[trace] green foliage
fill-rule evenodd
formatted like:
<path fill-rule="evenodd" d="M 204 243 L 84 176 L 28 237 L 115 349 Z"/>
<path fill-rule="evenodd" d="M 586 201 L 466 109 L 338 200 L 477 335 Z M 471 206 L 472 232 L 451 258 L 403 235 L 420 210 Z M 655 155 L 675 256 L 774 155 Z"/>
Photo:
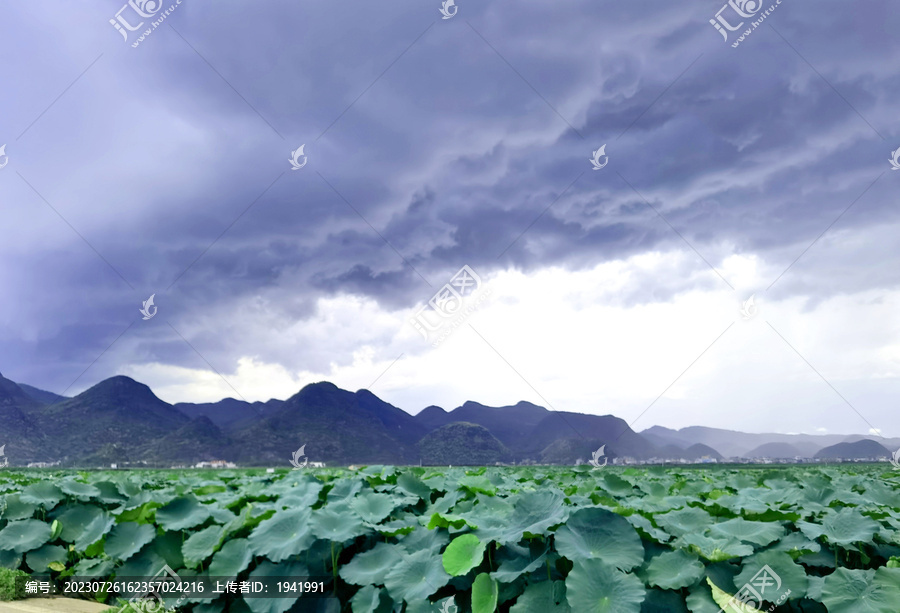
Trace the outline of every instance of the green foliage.
<path fill-rule="evenodd" d="M 741 587 L 766 572 L 772 575 L 761 609 L 896 613 L 900 591 L 900 478 L 877 467 L 652 469 L 530 467 L 429 469 L 374 466 L 358 470 L 332 469 L 264 473 L 257 470 L 225 471 L 5 472 L 0 475 L 0 568 L 50 575 L 55 580 L 72 575 L 99 578 L 154 576 L 166 563 L 183 578 L 201 575 L 232 577 L 239 581 L 265 577 L 318 577 L 346 611 L 432 613 L 455 604 L 459 613 L 561 613 L 718 612 Z M 245 599 L 239 595 L 188 602 L 193 613 L 279 613 L 298 607 L 297 597 Z"/>
<path fill-rule="evenodd" d="M 21 599 L 25 597 L 24 590 L 24 586 L 17 586 L 16 577 L 28 577 L 28 573 L 17 570 L 12 570 L 5 568 L 0 568 L 0 601 L 8 601 Z"/>

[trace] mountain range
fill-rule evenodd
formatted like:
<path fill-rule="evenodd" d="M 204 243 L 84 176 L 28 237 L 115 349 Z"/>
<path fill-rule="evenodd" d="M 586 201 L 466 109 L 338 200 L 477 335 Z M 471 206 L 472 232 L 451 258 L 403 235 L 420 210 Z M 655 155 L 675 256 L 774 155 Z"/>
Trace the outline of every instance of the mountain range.
<path fill-rule="evenodd" d="M 149 387 L 126 376 L 111 377 L 70 398 L 0 377 L 0 444 L 10 465 L 21 466 L 37 462 L 83 467 L 192 465 L 200 461 L 223 460 L 246 466 L 286 465 L 301 445 L 307 459 L 333 465 L 384 463 L 480 465 L 502 463 L 572 464 L 589 460 L 600 447 L 607 458 L 633 458 L 637 460 L 701 461 L 743 458 L 748 460 L 808 458 L 839 459 L 891 457 L 890 449 L 900 448 L 900 439 L 872 439 L 859 435 L 752 434 L 704 427 L 691 427 L 674 430 L 658 426 L 637 433 L 623 420 L 614 416 L 555 411 L 524 401 L 496 408 L 469 401 L 450 411 L 432 405 L 413 415 L 382 400 L 368 390 L 346 391 L 328 382 L 310 383 L 289 399 L 252 403 L 229 398 L 213 403 L 167 403 L 157 397 Z"/>

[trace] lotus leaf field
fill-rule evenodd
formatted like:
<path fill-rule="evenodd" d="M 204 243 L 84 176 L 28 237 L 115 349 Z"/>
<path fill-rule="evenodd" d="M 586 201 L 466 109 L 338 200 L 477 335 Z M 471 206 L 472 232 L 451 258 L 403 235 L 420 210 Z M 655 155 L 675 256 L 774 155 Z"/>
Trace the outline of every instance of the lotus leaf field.
<path fill-rule="evenodd" d="M 815 467 L 607 468 L 576 467 L 406 468 L 374 465 L 357 470 L 337 469 L 194 471 L 5 471 L 0 474 L 0 566 L 59 581 L 72 576 L 102 578 L 152 576 L 167 564 L 181 577 L 228 576 L 240 581 L 269 576 L 323 577 L 332 598 L 249 598 L 239 594 L 187 599 L 177 609 L 199 613 L 304 611 L 472 613 L 600 613 L 752 611 L 727 603 L 733 594 L 756 590 L 759 610 L 846 613 L 897 613 L 900 609 L 900 471 L 890 465 L 857 465 Z M 125 602 L 107 594 L 100 598 L 113 607 Z"/>

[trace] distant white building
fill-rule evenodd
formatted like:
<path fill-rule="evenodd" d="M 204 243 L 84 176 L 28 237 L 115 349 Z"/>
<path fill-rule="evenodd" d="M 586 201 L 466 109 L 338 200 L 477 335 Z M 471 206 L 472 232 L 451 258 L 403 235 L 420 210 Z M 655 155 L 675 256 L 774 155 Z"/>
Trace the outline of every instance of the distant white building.
<path fill-rule="evenodd" d="M 197 468 L 237 468 L 236 464 L 223 460 L 213 460 L 209 461 L 205 461 L 197 463 L 194 467 Z"/>

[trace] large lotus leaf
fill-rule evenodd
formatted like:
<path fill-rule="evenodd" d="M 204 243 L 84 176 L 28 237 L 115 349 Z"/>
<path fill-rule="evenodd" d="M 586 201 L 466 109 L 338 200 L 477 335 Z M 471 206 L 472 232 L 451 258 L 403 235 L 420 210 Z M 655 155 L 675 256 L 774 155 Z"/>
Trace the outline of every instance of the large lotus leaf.
<path fill-rule="evenodd" d="M 266 559 L 249 574 L 249 581 L 272 581 L 271 577 L 309 577 L 309 572 L 305 565 L 298 562 L 279 564 L 273 564 Z M 298 596 L 282 598 L 272 598 L 246 597 L 244 601 L 252 613 L 283 613 L 292 607 Z"/>
<path fill-rule="evenodd" d="M 376 613 L 387 612 L 391 610 L 390 603 L 390 599 L 384 589 L 371 585 L 367 585 L 356 592 L 350 601 L 352 613 Z"/>
<path fill-rule="evenodd" d="M 346 503 L 338 503 L 312 511 L 310 526 L 314 535 L 319 538 L 334 542 L 341 543 L 366 533 L 367 529 L 357 515 L 353 514 Z"/>
<path fill-rule="evenodd" d="M 663 553 L 651 559 L 646 569 L 646 580 L 649 585 L 671 590 L 676 590 L 693 585 L 701 580 L 704 574 L 705 568 L 704 564 L 699 561 L 698 557 L 683 550 L 676 550 Z"/>
<path fill-rule="evenodd" d="M 25 557 L 25 561 L 29 568 L 36 573 L 43 573 L 47 571 L 50 563 L 63 564 L 67 561 L 67 553 L 65 547 L 46 544 L 39 548 L 28 552 Z"/>
<path fill-rule="evenodd" d="M 784 535 L 784 529 L 780 524 L 769 522 L 748 521 L 742 518 L 735 518 L 713 525 L 710 530 L 710 535 L 714 537 L 731 538 L 761 546 L 774 542 Z"/>
<path fill-rule="evenodd" d="M 542 581 L 542 582 L 528 585 L 523 593 L 517 598 L 515 603 L 510 609 L 510 613 L 571 613 L 571 609 L 566 599 L 565 583 L 561 581 Z"/>
<path fill-rule="evenodd" d="M 156 528 L 148 524 L 139 524 L 131 522 L 115 524 L 106 540 L 104 550 L 107 555 L 118 560 L 126 560 L 137 552 L 146 544 L 152 541 L 156 535 Z"/>
<path fill-rule="evenodd" d="M 449 536 L 445 531 L 437 530 L 429 530 L 423 527 L 419 526 L 411 532 L 399 540 L 399 544 L 406 552 L 411 554 L 423 549 L 427 549 L 434 553 L 438 553 L 443 547 L 449 543 Z"/>
<path fill-rule="evenodd" d="M 579 510 L 572 514 L 565 525 L 556 530 L 555 542 L 557 551 L 563 556 L 573 561 L 599 557 L 609 564 L 628 571 L 643 562 L 644 551 L 640 538 L 630 523 L 621 516 L 601 508 L 592 507 Z"/>
<path fill-rule="evenodd" d="M 21 493 L 20 498 L 24 502 L 42 505 L 48 509 L 52 508 L 65 496 L 59 487 L 48 481 L 39 481 L 24 488 Z"/>
<path fill-rule="evenodd" d="M 220 506 L 215 502 L 206 506 L 209 506 L 210 515 L 215 522 L 224 525 L 228 525 L 235 521 L 238 516 L 227 509 Z"/>
<path fill-rule="evenodd" d="M 351 499 L 357 495 L 361 490 L 364 484 L 362 480 L 354 478 L 350 479 L 345 478 L 335 481 L 333 486 L 329 491 L 326 498 L 329 504 Z"/>
<path fill-rule="evenodd" d="M 374 524 L 379 522 L 390 515 L 391 511 L 395 508 L 396 504 L 394 497 L 388 494 L 377 493 L 367 490 L 354 497 L 349 503 L 352 510 L 366 522 Z"/>
<path fill-rule="evenodd" d="M 108 577 L 114 568 L 114 563 L 111 559 L 93 558 L 85 558 L 78 562 L 74 568 L 74 575 L 81 577 Z"/>
<path fill-rule="evenodd" d="M 222 547 L 220 551 L 216 552 L 210 564 L 208 569 L 210 576 L 223 577 L 235 577 L 246 568 L 252 559 L 252 553 L 251 553 L 248 540 L 239 538 L 227 541 Z"/>
<path fill-rule="evenodd" d="M 482 542 L 473 534 L 464 534 L 452 540 L 442 554 L 442 563 L 445 571 L 451 575 L 456 576 L 464 575 L 477 566 L 483 561 L 486 544 Z"/>
<path fill-rule="evenodd" d="M 58 482 L 58 486 L 62 492 L 75 498 L 81 501 L 87 501 L 93 497 L 99 496 L 101 492 L 98 488 L 93 485 L 80 482 L 73 479 L 64 479 Z"/>
<path fill-rule="evenodd" d="M 522 575 L 535 571 L 545 563 L 547 550 L 547 546 L 541 547 L 541 543 L 535 543 L 528 547 L 522 547 L 517 545 L 509 544 L 499 549 L 496 555 L 495 561 L 498 565 L 498 569 L 490 574 L 494 579 L 502 583 L 511 583 Z"/>
<path fill-rule="evenodd" d="M 656 589 L 648 589 L 646 593 L 646 598 L 642 604 L 641 613 L 689 613 L 685 603 L 685 598 L 680 592 L 676 591 Z"/>
<path fill-rule="evenodd" d="M 270 518 L 260 523 L 249 536 L 248 541 L 253 555 L 267 557 L 274 562 L 279 562 L 306 549 L 313 541 L 314 537 L 310 529 L 310 523 L 311 511 L 307 508 L 282 510 L 277 512 Z"/>
<path fill-rule="evenodd" d="M 655 523 L 674 536 L 682 536 L 705 531 L 708 527 L 714 523 L 712 516 L 704 510 L 692 507 L 689 507 L 662 514 L 658 514 L 654 518 Z"/>
<path fill-rule="evenodd" d="M 397 486 L 406 492 L 429 502 L 430 501 L 432 489 L 411 473 L 403 472 L 397 479 Z"/>
<path fill-rule="evenodd" d="M 592 558 L 577 561 L 565 580 L 567 601 L 572 610 L 581 613 L 639 613 L 646 591 L 643 584 L 636 576 L 624 573 L 599 559 Z"/>
<path fill-rule="evenodd" d="M 770 589 L 775 590 L 775 596 L 770 599 L 768 591 L 764 593 L 757 588 L 770 602 L 774 602 L 787 589 L 791 590 L 790 598 L 800 598 L 807 594 L 807 576 L 804 568 L 794 562 L 790 555 L 784 552 L 771 550 L 758 553 L 743 559 L 741 572 L 734 579 L 735 586 L 740 586 L 750 583 L 754 576 L 766 566 L 772 571 L 769 575 L 774 574 L 773 583 L 769 580 Z M 779 588 L 778 583 L 783 585 Z"/>
<path fill-rule="evenodd" d="M 73 543 L 78 551 L 82 551 L 105 535 L 110 529 L 114 523 L 114 519 L 103 509 L 94 505 L 75 505 L 70 507 L 57 518 L 62 526 L 61 539 L 67 542 Z"/>
<path fill-rule="evenodd" d="M 445 585 L 450 580 L 450 576 L 443 569 L 441 556 L 428 550 L 421 550 L 410 555 L 401 552 L 401 561 L 396 563 L 385 577 L 385 586 L 393 599 L 397 602 L 404 600 L 408 602 L 423 600 Z"/>
<path fill-rule="evenodd" d="M 840 568 L 825 578 L 822 590 L 822 602 L 830 613 L 896 613 L 900 599 L 900 569 L 879 568 L 878 570 L 853 570 Z"/>
<path fill-rule="evenodd" d="M 13 569 L 13 570 L 18 569 L 21 564 L 22 558 L 21 554 L 11 550 L 0 550 L 0 567 L 4 568 Z"/>
<path fill-rule="evenodd" d="M 476 523 L 479 527 L 476 533 L 484 541 L 495 540 L 498 544 L 517 543 L 527 533 L 538 535 L 547 535 L 549 527 L 565 522 L 569 512 L 564 503 L 564 495 L 556 489 L 542 489 L 537 491 L 529 491 L 518 494 L 515 498 L 512 510 L 508 514 L 494 515 L 486 508 L 487 513 L 478 516 Z"/>
<path fill-rule="evenodd" d="M 137 578 L 152 577 L 165 566 L 166 562 L 162 557 L 153 550 L 152 545 L 146 545 L 136 554 L 132 556 L 120 566 L 115 569 L 115 573 L 117 577 L 130 577 Z"/>
<path fill-rule="evenodd" d="M 641 533 L 646 534 L 649 538 L 661 543 L 665 543 L 673 537 L 668 533 L 653 526 L 650 520 L 638 513 L 634 513 L 624 518 Z"/>
<path fill-rule="evenodd" d="M 194 568 L 213 554 L 218 547 L 225 533 L 224 527 L 216 525 L 214 525 L 192 534 L 184 543 L 182 550 L 185 567 L 190 568 Z"/>
<path fill-rule="evenodd" d="M 194 496 L 179 496 L 164 506 L 156 510 L 156 519 L 158 524 L 167 530 L 183 530 L 200 525 L 210 517 L 210 510 L 208 506 L 200 502 Z"/>
<path fill-rule="evenodd" d="M 36 503 L 22 501 L 19 495 L 15 494 L 11 494 L 4 497 L 3 502 L 6 504 L 0 505 L 1 512 L 0 513 L 0 518 L 11 521 L 31 518 L 39 507 Z"/>
<path fill-rule="evenodd" d="M 310 507 L 318 501 L 320 493 L 324 487 L 322 483 L 313 479 L 312 481 L 302 480 L 293 484 L 293 486 L 283 491 L 278 499 L 278 506 L 281 508 L 301 508 Z M 243 493 L 246 495 L 248 493 L 246 489 Z"/>
<path fill-rule="evenodd" d="M 769 550 L 783 551 L 790 554 L 793 559 L 796 559 L 802 555 L 819 552 L 822 546 L 817 542 L 810 539 L 800 532 L 791 532 L 770 547 Z"/>
<path fill-rule="evenodd" d="M 685 535 L 678 540 L 678 544 L 682 546 L 686 545 L 692 550 L 711 562 L 718 562 L 740 557 L 751 555 L 754 549 L 751 545 L 732 539 L 709 537 L 699 533 Z"/>
<path fill-rule="evenodd" d="M 359 585 L 375 584 L 380 585 L 384 584 L 386 575 L 401 561 L 401 547 L 382 542 L 375 545 L 373 549 L 354 555 L 352 559 L 341 567 L 339 573 L 342 579 L 348 583 Z"/>
<path fill-rule="evenodd" d="M 837 512 L 829 512 L 822 520 L 820 525 L 803 521 L 796 522 L 796 524 L 805 535 L 812 539 L 822 536 L 826 537 L 830 543 L 848 545 L 857 542 L 870 542 L 875 534 L 879 529 L 879 524 L 873 520 L 864 516 L 857 510 L 846 507 Z"/>
<path fill-rule="evenodd" d="M 123 502 L 128 498 L 120 493 L 116 484 L 110 481 L 98 481 L 92 484 L 100 492 L 95 496 L 98 501 L 108 504 L 115 504 Z"/>
<path fill-rule="evenodd" d="M 471 600 L 473 613 L 494 613 L 496 609 L 499 595 L 497 582 L 491 578 L 489 574 L 482 573 L 477 575 L 472 586 Z"/>

